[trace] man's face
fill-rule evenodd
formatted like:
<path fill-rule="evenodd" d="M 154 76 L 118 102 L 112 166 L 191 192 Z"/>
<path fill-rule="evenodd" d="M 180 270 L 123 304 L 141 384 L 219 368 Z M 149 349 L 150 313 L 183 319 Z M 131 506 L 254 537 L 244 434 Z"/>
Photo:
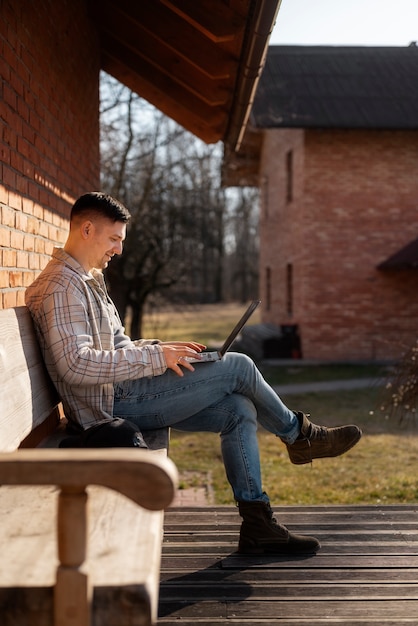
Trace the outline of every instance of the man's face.
<path fill-rule="evenodd" d="M 89 247 L 88 254 L 90 269 L 94 268 L 103 270 L 107 267 L 109 262 L 114 255 L 122 253 L 123 245 L 126 235 L 126 224 L 123 222 L 113 222 L 105 218 L 101 218 L 90 222 L 88 229 L 88 236 L 86 242 Z"/>

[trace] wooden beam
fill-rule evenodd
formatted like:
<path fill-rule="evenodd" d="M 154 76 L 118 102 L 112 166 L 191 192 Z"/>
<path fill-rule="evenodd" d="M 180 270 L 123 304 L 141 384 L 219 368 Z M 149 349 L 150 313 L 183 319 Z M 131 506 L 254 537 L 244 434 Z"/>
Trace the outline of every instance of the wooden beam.
<path fill-rule="evenodd" d="M 176 92 L 181 89 L 193 95 L 212 107 L 226 104 L 230 98 L 231 87 L 226 80 L 216 81 L 208 78 L 180 58 L 175 56 L 169 51 L 165 55 L 163 50 L 159 51 L 158 55 L 152 55 L 152 51 L 155 47 L 155 43 L 146 36 L 143 40 L 141 48 L 135 48 L 127 38 L 123 40 L 113 35 L 111 30 L 103 34 L 106 39 L 107 56 L 117 58 L 122 65 L 129 67 L 132 72 L 141 76 L 154 78 L 157 85 L 163 83 L 164 89 L 169 89 L 171 93 Z"/>
<path fill-rule="evenodd" d="M 143 39 L 146 34 L 149 41 L 151 37 L 154 45 L 152 52 L 153 56 L 158 57 L 165 49 L 183 59 L 208 77 L 214 79 L 223 79 L 235 76 L 238 59 L 217 46 L 213 42 L 202 37 L 196 29 L 158 2 L 143 2 L 133 3 L 129 0 L 121 0 L 115 4 L 112 0 L 107 0 L 101 5 L 97 18 L 99 25 L 108 31 L 110 26 L 114 35 L 118 31 L 119 38 L 124 38 L 126 33 L 134 34 L 128 38 L 136 43 L 136 47 L 139 51 L 143 46 Z M 106 50 L 108 42 L 104 38 L 101 43 L 102 49 Z"/>
<path fill-rule="evenodd" d="M 222 139 L 226 128 L 228 112 L 222 109 L 210 107 L 190 94 L 182 93 L 179 87 L 176 91 L 164 90 L 162 83 L 157 86 L 153 77 L 136 74 L 121 64 L 117 58 L 112 58 L 105 56 L 103 60 L 102 68 L 124 84 L 130 89 L 158 108 L 163 113 L 174 120 L 186 129 L 207 143 L 214 143 Z"/>
<path fill-rule="evenodd" d="M 213 0 L 160 0 L 175 13 L 211 40 L 217 43 L 231 41 L 237 37 L 244 26 L 238 15 L 233 12 L 230 8 L 221 2 L 214 3 Z"/>

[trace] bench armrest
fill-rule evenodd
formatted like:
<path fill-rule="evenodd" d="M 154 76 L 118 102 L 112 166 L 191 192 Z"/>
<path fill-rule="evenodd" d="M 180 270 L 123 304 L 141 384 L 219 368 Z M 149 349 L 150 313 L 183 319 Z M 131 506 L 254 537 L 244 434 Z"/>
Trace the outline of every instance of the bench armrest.
<path fill-rule="evenodd" d="M 14 452 L 0 454 L 0 484 L 17 485 L 57 485 L 63 488 L 86 486 L 92 484 L 104 486 L 116 490 L 145 508 L 152 510 L 164 509 L 171 503 L 174 497 L 178 479 L 177 470 L 173 462 L 168 458 L 146 450 L 123 448 L 89 449 L 37 449 L 20 449 Z"/>
<path fill-rule="evenodd" d="M 88 515 L 86 486 L 99 485 L 115 490 L 158 515 L 172 502 L 177 484 L 177 469 L 170 459 L 155 452 L 130 448 L 74 449 L 59 449 L 37 448 L 33 449 L 20 449 L 14 452 L 0 454 L 0 484 L 15 485 L 55 485 L 59 487 L 57 519 L 57 531 L 58 565 L 54 590 L 54 623 L 63 626 L 89 626 L 91 622 L 92 591 L 86 567 Z M 157 528 L 153 537 L 163 539 Z"/>

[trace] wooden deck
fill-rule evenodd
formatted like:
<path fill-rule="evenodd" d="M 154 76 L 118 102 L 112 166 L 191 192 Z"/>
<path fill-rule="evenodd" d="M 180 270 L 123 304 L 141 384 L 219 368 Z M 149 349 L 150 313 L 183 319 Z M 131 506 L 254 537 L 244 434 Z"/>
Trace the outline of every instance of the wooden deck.
<path fill-rule="evenodd" d="M 239 512 L 232 507 L 186 507 L 169 509 L 165 516 L 165 532 L 161 576 L 159 624 L 168 626 L 193 624 L 197 626 L 240 624 L 244 626 L 281 626 L 337 624 L 347 626 L 364 626 L 418 624 L 418 505 L 401 506 L 275 507 L 276 518 L 292 530 L 315 535 L 320 541 L 323 549 L 314 557 L 243 557 L 235 553 L 240 522 Z"/>

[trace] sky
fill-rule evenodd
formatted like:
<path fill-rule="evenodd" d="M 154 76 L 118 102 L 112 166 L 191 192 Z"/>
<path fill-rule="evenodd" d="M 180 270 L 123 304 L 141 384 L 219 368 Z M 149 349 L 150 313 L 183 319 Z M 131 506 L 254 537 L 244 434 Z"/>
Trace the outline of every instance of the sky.
<path fill-rule="evenodd" d="M 418 41 L 418 0 L 283 0 L 278 13 L 275 27 L 269 41 L 269 45 L 343 45 L 388 46 L 407 46 L 413 41 Z"/>

